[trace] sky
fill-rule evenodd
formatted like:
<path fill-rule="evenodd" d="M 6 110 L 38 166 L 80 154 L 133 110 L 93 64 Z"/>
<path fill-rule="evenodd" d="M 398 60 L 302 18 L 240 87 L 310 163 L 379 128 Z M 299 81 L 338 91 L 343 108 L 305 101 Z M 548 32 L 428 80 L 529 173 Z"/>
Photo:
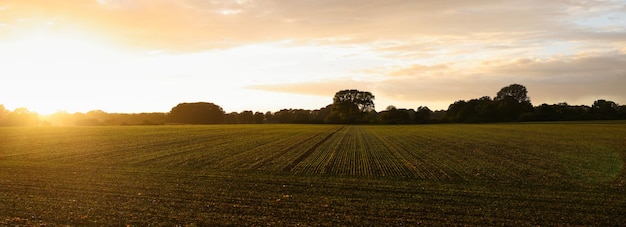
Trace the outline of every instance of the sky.
<path fill-rule="evenodd" d="M 44 115 L 58 111 L 83 112 L 98 110 L 114 113 L 167 112 L 181 102 L 212 102 L 222 107 L 226 112 L 255 111 L 276 111 L 287 108 L 318 109 L 332 103 L 334 93 L 347 88 L 373 92 L 377 111 L 392 105 L 400 108 L 427 106 L 433 110 L 447 109 L 452 102 L 495 95 L 501 88 L 515 83 L 525 85 L 533 105 L 564 103 L 572 105 L 591 105 L 597 99 L 611 100 L 623 106 L 626 102 L 626 0 L 431 0 L 188 0 L 0 0 L 0 103 L 10 110 L 23 106 Z"/>

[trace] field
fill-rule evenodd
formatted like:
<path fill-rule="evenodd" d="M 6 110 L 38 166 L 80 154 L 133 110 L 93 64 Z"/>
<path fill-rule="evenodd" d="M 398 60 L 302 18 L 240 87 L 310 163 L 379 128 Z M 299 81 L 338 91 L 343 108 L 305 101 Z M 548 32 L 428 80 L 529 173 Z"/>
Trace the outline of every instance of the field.
<path fill-rule="evenodd" d="M 111 225 L 115 226 L 176 225 L 198 226 L 217 225 L 419 225 L 577 225 L 626 226 L 626 169 L 626 122 L 587 122 L 583 123 L 474 124 L 388 126 L 283 125 L 156 126 L 37 128 L 0 128 L 0 225 Z"/>

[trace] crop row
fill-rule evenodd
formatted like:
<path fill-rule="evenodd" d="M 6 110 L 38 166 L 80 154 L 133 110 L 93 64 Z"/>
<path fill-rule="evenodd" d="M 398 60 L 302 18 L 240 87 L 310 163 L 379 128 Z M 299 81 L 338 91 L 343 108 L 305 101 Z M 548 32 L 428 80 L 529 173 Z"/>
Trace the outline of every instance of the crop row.
<path fill-rule="evenodd" d="M 546 225 L 625 226 L 624 206 L 626 202 L 624 166 L 626 155 L 626 127 L 622 124 L 585 123 L 581 124 L 412 125 L 408 126 L 270 125 L 36 128 L 0 128 L 0 226 L 69 225 L 87 226 L 214 225 L 321 225 L 325 226 L 362 225 L 384 226 L 415 225 L 512 225 L 519 226 Z"/>
<path fill-rule="evenodd" d="M 520 124 L 516 125 L 437 125 L 415 126 L 348 126 L 326 125 L 264 125 L 121 127 L 31 128 L 3 128 L 0 137 L 0 162 L 18 164 L 25 161 L 31 164 L 48 165 L 85 166 L 103 168 L 146 168 L 168 170 L 190 170 L 199 171 L 213 169 L 243 171 L 291 172 L 299 174 L 318 174 L 414 178 L 434 180 L 503 180 L 527 183 L 594 182 L 609 181 L 623 176 L 626 131 L 622 124 L 590 124 L 580 125 L 558 124 Z"/>
<path fill-rule="evenodd" d="M 297 164 L 290 171 L 307 174 L 325 174 L 405 177 L 436 180 L 472 180 L 505 181 L 527 184 L 548 184 L 610 181 L 621 175 L 624 163 L 624 141 L 626 133 L 619 125 L 593 125 L 575 126 L 593 128 L 588 131 L 571 130 L 573 125 L 531 125 L 482 125 L 462 126 L 456 125 L 416 126 L 346 126 L 315 148 L 308 157 Z"/>
<path fill-rule="evenodd" d="M 388 152 L 388 148 L 378 140 L 370 133 L 366 133 L 362 127 L 349 126 L 344 128 L 318 147 L 308 158 L 296 165 L 293 171 L 299 173 L 313 174 L 318 173 L 349 175 L 374 176 L 412 176 L 413 172 L 401 157 L 396 156 L 392 153 Z"/>

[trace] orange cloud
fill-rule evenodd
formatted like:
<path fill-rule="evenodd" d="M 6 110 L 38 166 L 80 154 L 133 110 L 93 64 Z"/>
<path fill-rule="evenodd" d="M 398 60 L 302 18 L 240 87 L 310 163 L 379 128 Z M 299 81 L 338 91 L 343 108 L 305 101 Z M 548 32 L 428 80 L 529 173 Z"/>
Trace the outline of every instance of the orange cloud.
<path fill-rule="evenodd" d="M 578 5 L 566 2 L 526 1 L 522 2 L 510 1 L 504 2 L 488 0 L 474 1 L 392 1 L 365 0 L 360 2 L 323 0 L 317 1 L 251 0 L 227 1 L 191 1 L 142 0 L 132 1 L 108 0 L 71 0 L 60 2 L 40 0 L 22 0 L 3 4 L 0 22 L 18 29 L 26 24 L 32 25 L 54 20 L 57 27 L 77 27 L 92 30 L 132 46 L 159 49 L 190 51 L 201 49 L 226 48 L 244 43 L 292 40 L 349 43 L 373 43 L 385 40 L 396 40 L 409 41 L 430 36 L 436 41 L 444 36 L 463 36 L 485 33 L 515 34 L 522 35 L 540 32 L 561 38 L 571 38 L 571 34 L 587 38 L 599 33 L 572 28 L 571 18 L 582 9 Z M 441 42 L 438 46 L 447 45 Z"/>
<path fill-rule="evenodd" d="M 0 3 L 0 40 L 40 33 L 62 31 L 81 31 L 116 44 L 147 52 L 160 50 L 167 62 L 178 62 L 178 66 L 168 70 L 155 66 L 143 66 L 135 72 L 167 71 L 168 76 L 194 75 L 188 78 L 202 78 L 211 67 L 219 68 L 218 72 L 257 91 L 270 91 L 327 96 L 341 89 L 352 88 L 375 91 L 377 97 L 406 101 L 434 100 L 451 103 L 457 99 L 477 98 L 484 95 L 493 95 L 502 87 L 512 83 L 521 83 L 527 86 L 534 101 L 546 100 L 555 91 L 565 101 L 582 97 L 607 95 L 613 97 L 626 97 L 619 85 L 624 84 L 624 51 L 626 30 L 622 5 L 613 1 L 501 1 L 493 0 L 461 1 L 368 0 L 356 1 L 318 0 L 314 1 L 266 0 L 204 1 L 196 0 L 69 0 L 65 1 L 21 0 Z M 191 61 L 194 68 L 186 69 L 177 57 Z M 239 47 L 268 45 L 272 48 L 252 50 Z M 190 79 L 183 81 L 190 84 L 201 84 Z M 592 53 L 582 57 L 579 53 Z"/>

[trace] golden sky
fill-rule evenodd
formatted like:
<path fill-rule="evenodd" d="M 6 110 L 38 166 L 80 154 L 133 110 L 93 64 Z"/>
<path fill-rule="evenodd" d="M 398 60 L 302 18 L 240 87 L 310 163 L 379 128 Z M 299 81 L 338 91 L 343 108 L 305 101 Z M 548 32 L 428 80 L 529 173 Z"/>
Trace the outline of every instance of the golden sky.
<path fill-rule="evenodd" d="M 166 112 L 180 102 L 206 101 L 220 105 L 227 111 L 277 111 L 284 108 L 318 109 L 331 103 L 334 92 L 345 89 L 370 90 L 376 97 L 376 107 L 380 111 L 390 105 L 405 108 L 428 106 L 432 109 L 445 109 L 455 101 L 495 95 L 500 88 L 515 83 L 526 85 L 533 105 L 560 103 L 591 105 L 596 99 L 608 99 L 626 105 L 626 14 L 626 0 L 593 1 L 577 0 L 463 0 L 429 1 L 398 0 L 140 0 L 0 0 L 0 103 L 8 109 L 23 107 L 42 113 L 50 113 L 59 110 L 84 112 L 97 109 L 109 112 Z"/>

